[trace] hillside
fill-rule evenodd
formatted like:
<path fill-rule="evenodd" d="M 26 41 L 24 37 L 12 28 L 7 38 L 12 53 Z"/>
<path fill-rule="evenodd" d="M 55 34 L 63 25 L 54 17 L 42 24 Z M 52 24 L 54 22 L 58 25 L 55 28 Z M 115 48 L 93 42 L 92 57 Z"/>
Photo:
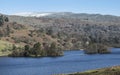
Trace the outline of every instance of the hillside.
<path fill-rule="evenodd" d="M 66 40 L 66 39 L 70 42 L 72 40 L 76 40 L 78 44 L 79 43 L 82 43 L 87 41 L 92 42 L 97 42 L 105 44 L 112 46 L 118 47 L 120 42 L 119 36 L 120 32 L 120 17 L 116 16 L 108 15 L 92 14 L 88 14 L 82 13 L 81 14 L 77 13 L 65 12 L 62 12 L 58 13 L 53 13 L 53 14 L 41 17 L 33 17 L 9 16 L 10 22 L 16 22 L 20 24 L 31 26 L 36 29 L 40 30 L 44 32 L 48 32 L 51 31 L 49 35 L 62 41 Z M 63 39 L 61 40 L 60 38 L 61 38 Z M 38 12 L 37 14 L 39 14 Z M 59 37 L 57 36 L 61 36 Z M 67 39 L 68 38 L 70 39 Z"/>
<path fill-rule="evenodd" d="M 82 49 L 86 47 L 86 43 L 92 44 L 95 43 L 100 43 L 104 45 L 106 45 L 110 47 L 120 47 L 120 17 L 116 16 L 109 15 L 91 14 L 83 14 L 67 12 L 62 12 L 58 13 L 54 13 L 49 15 L 38 17 L 29 17 L 10 15 L 5 15 L 9 20 L 8 22 L 4 22 L 0 27 L 0 37 L 2 41 L 9 42 L 13 44 L 19 45 L 22 46 L 28 45 L 33 46 L 36 42 L 40 42 L 42 45 L 42 47 L 45 43 L 50 44 L 53 42 L 55 42 L 60 49 L 61 50 L 75 50 Z M 39 14 L 38 12 L 37 14 Z"/>

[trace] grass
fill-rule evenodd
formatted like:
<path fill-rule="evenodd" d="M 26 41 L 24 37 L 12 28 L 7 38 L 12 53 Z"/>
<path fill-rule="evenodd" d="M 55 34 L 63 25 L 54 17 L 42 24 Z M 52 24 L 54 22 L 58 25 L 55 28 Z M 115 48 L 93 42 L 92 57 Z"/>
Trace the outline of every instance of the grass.
<path fill-rule="evenodd" d="M 101 69 L 93 70 L 82 72 L 78 72 L 71 74 L 58 74 L 61 75 L 120 75 L 120 66 L 113 66 L 115 67 L 105 68 Z"/>
<path fill-rule="evenodd" d="M 11 49 L 13 45 L 12 43 L 5 41 L 0 40 L 0 56 L 6 56 L 12 52 L 7 49 Z"/>
<path fill-rule="evenodd" d="M 13 44 L 9 42 L 0 40 L 0 51 L 4 49 L 12 47 Z"/>

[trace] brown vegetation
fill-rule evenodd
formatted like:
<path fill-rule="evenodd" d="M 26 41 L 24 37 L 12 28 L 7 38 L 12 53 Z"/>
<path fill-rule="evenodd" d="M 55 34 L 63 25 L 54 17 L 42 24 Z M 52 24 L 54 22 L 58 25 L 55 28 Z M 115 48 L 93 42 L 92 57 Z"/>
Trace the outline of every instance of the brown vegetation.
<path fill-rule="evenodd" d="M 33 46 L 36 42 L 40 42 L 41 44 L 48 43 L 46 44 L 50 44 L 53 42 L 57 43 L 62 50 L 77 50 L 81 49 L 86 48 L 86 42 L 94 43 L 98 43 L 105 45 L 109 47 L 119 47 L 120 45 L 120 32 L 119 34 L 120 28 L 120 18 L 116 16 L 103 15 L 99 15 L 95 14 L 94 15 L 84 14 L 67 14 L 67 16 L 64 15 L 64 16 L 57 15 L 53 17 L 52 16 L 48 17 L 38 17 L 40 18 L 34 17 L 29 17 L 11 16 L 1 16 L 0 19 L 1 24 L 0 29 L 0 39 L 6 41 L 10 42 L 14 44 L 22 45 L 23 46 L 28 45 Z"/>
<path fill-rule="evenodd" d="M 120 75 L 120 66 L 113 66 L 115 67 L 106 68 L 94 70 L 84 72 L 80 73 L 79 72 L 71 74 L 58 74 L 61 75 Z"/>

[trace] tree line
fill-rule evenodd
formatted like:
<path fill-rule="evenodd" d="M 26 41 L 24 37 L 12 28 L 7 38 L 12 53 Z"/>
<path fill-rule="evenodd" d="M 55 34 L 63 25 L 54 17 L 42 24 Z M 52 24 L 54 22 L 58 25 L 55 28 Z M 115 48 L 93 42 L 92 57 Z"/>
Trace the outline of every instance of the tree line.
<path fill-rule="evenodd" d="M 59 48 L 55 42 L 51 43 L 50 45 L 46 43 L 45 42 L 42 47 L 42 44 L 39 42 L 36 43 L 32 46 L 34 47 L 28 46 L 30 45 L 25 45 L 23 48 L 19 49 L 15 46 L 14 45 L 12 53 L 8 56 L 19 57 L 38 57 L 51 56 L 51 57 L 58 56 L 62 56 L 63 55 L 63 51 Z"/>

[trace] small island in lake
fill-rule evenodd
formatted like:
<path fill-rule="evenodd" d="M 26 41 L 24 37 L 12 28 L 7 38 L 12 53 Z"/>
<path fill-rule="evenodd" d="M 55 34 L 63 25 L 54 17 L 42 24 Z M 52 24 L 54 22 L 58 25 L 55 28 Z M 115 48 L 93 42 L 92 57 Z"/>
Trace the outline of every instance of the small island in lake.
<path fill-rule="evenodd" d="M 110 48 L 105 45 L 101 44 L 97 44 L 93 43 L 95 44 L 91 44 L 87 46 L 86 45 L 85 51 L 84 49 L 85 54 L 107 54 L 112 52 L 108 49 Z"/>

